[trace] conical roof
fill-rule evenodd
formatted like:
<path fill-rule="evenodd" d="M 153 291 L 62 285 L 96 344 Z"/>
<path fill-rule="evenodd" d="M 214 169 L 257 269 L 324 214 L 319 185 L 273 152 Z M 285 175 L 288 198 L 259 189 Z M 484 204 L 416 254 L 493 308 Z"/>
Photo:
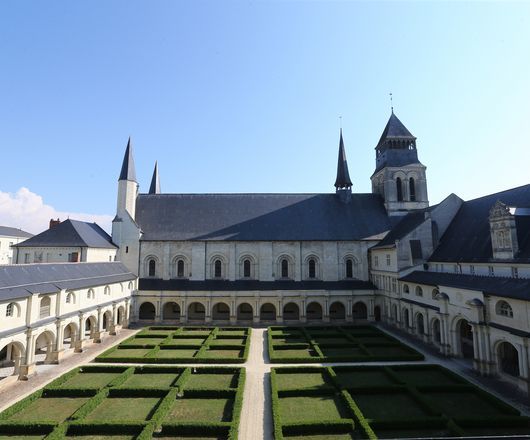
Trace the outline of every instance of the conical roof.
<path fill-rule="evenodd" d="M 159 175 L 157 162 L 155 162 L 155 166 L 150 186 L 149 193 L 150 194 L 161 194 Z"/>
<path fill-rule="evenodd" d="M 136 176 L 132 148 L 131 138 L 129 137 L 124 157 L 121 170 L 120 175 L 118 180 L 127 180 L 136 182 Z"/>
<path fill-rule="evenodd" d="M 342 133 L 342 128 L 340 132 L 339 151 L 337 169 L 337 175 L 335 185 L 334 183 L 335 188 L 349 188 L 353 185 L 349 176 L 347 161 L 345 151 Z"/>

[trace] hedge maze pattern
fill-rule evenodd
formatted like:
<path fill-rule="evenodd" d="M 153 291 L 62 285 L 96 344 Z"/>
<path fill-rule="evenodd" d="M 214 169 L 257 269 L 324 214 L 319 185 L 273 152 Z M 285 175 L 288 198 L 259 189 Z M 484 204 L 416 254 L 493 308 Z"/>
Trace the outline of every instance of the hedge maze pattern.
<path fill-rule="evenodd" d="M 271 362 L 276 363 L 306 363 L 339 362 L 396 361 L 416 361 L 424 359 L 423 355 L 396 339 L 373 326 L 301 327 L 282 327 L 274 326 L 268 328 L 268 345 Z"/>
<path fill-rule="evenodd" d="M 159 364 L 206 363 L 243 363 L 247 360 L 250 341 L 251 328 L 230 327 L 224 328 L 214 327 L 148 327 L 97 357 L 95 361 L 118 363 L 142 363 L 146 364 L 153 363 Z"/>
<path fill-rule="evenodd" d="M 470 383 L 461 377 L 437 365 L 402 365 L 388 366 L 283 367 L 271 369 L 272 404 L 275 440 L 298 440 L 370 438 L 404 438 L 425 437 L 515 435 L 530 434 L 530 419 L 520 415 L 519 411 Z"/>
<path fill-rule="evenodd" d="M 245 369 L 233 367 L 206 367 L 140 366 L 136 367 L 91 365 L 75 369 L 7 409 L 0 416 L 0 438 L 35 439 L 59 439 L 75 437 L 81 439 L 109 439 L 113 440 L 138 439 L 203 438 L 236 440 L 239 423 L 245 378 Z"/>

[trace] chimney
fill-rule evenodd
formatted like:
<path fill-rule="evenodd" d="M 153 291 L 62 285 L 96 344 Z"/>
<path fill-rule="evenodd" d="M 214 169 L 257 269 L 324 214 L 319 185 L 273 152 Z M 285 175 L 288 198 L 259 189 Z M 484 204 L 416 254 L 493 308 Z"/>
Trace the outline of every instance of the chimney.
<path fill-rule="evenodd" d="M 56 220 L 55 221 L 52 217 L 52 219 L 50 219 L 49 225 L 49 229 L 50 229 L 60 224 L 61 222 L 59 218 Z"/>

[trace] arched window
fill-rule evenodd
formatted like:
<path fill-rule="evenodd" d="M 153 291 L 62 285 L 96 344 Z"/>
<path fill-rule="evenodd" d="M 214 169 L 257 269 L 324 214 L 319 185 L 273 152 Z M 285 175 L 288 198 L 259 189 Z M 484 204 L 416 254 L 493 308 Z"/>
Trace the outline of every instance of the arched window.
<path fill-rule="evenodd" d="M 75 297 L 73 293 L 71 292 L 69 292 L 66 297 L 66 303 L 69 304 L 75 304 Z"/>
<path fill-rule="evenodd" d="M 180 259 L 177 262 L 177 277 L 179 278 L 183 278 L 184 276 L 185 269 L 184 260 Z"/>
<path fill-rule="evenodd" d="M 432 299 L 436 299 L 437 295 L 439 294 L 439 290 L 436 288 L 435 287 L 432 291 Z"/>
<path fill-rule="evenodd" d="M 154 259 L 150 259 L 148 265 L 148 276 L 151 277 L 155 277 L 156 275 L 156 262 Z"/>
<path fill-rule="evenodd" d="M 222 262 L 220 259 L 216 259 L 214 263 L 214 277 L 217 278 L 221 278 L 222 276 Z"/>
<path fill-rule="evenodd" d="M 353 260 L 350 258 L 349 257 L 346 261 L 346 278 L 353 278 Z"/>
<path fill-rule="evenodd" d="M 289 276 L 289 263 L 287 259 L 285 258 L 281 260 L 281 277 L 284 278 L 288 278 Z"/>
<path fill-rule="evenodd" d="M 416 286 L 415 291 L 415 295 L 418 296 L 422 297 L 423 295 L 423 291 L 421 287 L 420 286 Z"/>
<path fill-rule="evenodd" d="M 314 258 L 310 258 L 308 261 L 308 278 L 312 279 L 316 278 L 316 261 Z"/>
<path fill-rule="evenodd" d="M 513 310 L 511 306 L 505 301 L 498 301 L 496 305 L 496 313 L 499 315 L 512 318 L 513 316 Z"/>
<path fill-rule="evenodd" d="M 131 280 L 128 284 L 128 290 L 133 290 L 133 284 Z"/>
<path fill-rule="evenodd" d="M 87 293 L 87 298 L 90 299 L 94 299 L 95 297 L 95 293 L 93 289 L 89 289 Z"/>
<path fill-rule="evenodd" d="M 245 259 L 243 262 L 243 277 L 246 278 L 250 278 L 251 276 L 251 262 L 249 259 Z"/>
<path fill-rule="evenodd" d="M 40 304 L 40 311 L 39 315 L 40 319 L 50 316 L 51 301 L 50 297 L 46 296 L 41 299 Z"/>
<path fill-rule="evenodd" d="M 108 286 L 106 286 L 104 290 L 104 295 L 108 295 L 106 296 L 110 295 L 111 291 L 110 292 L 110 287 Z"/>
<path fill-rule="evenodd" d="M 397 201 L 403 201 L 403 194 L 402 183 L 401 178 L 397 177 L 396 181 Z"/>
<path fill-rule="evenodd" d="M 6 317 L 14 317 L 15 315 L 16 310 L 16 306 L 14 303 L 10 303 L 7 305 L 6 312 Z"/>
<path fill-rule="evenodd" d="M 416 201 L 416 197 L 415 184 L 414 178 L 411 177 L 409 180 L 409 189 L 410 201 Z"/>
<path fill-rule="evenodd" d="M 404 284 L 403 287 L 403 293 L 407 293 L 408 294 L 410 292 L 409 287 L 407 284 Z"/>

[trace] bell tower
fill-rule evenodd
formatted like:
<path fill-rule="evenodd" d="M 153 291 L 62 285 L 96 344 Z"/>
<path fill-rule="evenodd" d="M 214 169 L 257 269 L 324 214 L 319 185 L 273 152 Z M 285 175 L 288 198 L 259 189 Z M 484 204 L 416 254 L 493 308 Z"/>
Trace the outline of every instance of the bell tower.
<path fill-rule="evenodd" d="M 416 139 L 397 117 L 392 110 L 391 115 L 376 147 L 376 168 L 371 178 L 372 184 L 372 193 L 380 194 L 383 198 L 388 215 L 403 215 L 412 210 L 423 209 L 429 206 L 427 190 L 426 167 L 419 161 L 416 146 Z"/>

